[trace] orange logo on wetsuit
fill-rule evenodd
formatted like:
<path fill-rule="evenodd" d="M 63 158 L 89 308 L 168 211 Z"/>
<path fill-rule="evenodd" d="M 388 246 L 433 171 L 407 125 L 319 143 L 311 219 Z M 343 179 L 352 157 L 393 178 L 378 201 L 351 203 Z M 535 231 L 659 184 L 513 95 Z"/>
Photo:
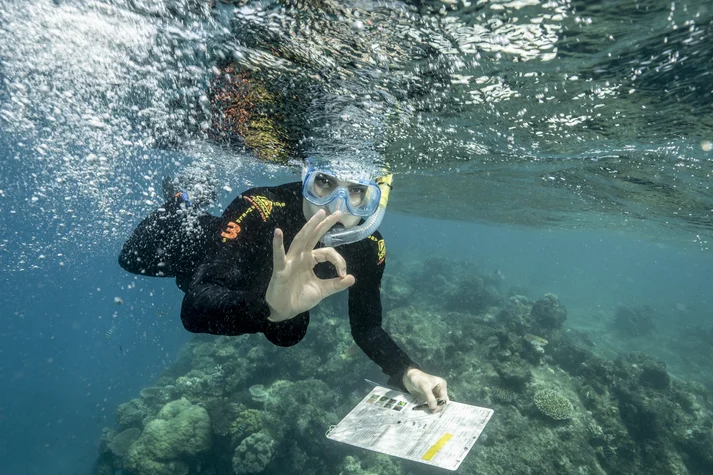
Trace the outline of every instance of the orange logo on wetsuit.
<path fill-rule="evenodd" d="M 226 239 L 230 239 L 232 240 L 236 239 L 241 230 L 241 228 L 237 223 L 233 222 L 229 222 L 226 230 L 221 233 L 221 236 Z"/>
<path fill-rule="evenodd" d="M 285 207 L 287 203 L 281 202 L 274 202 L 263 196 L 242 196 L 252 205 L 242 213 L 242 214 L 232 221 L 228 223 L 226 230 L 221 233 L 224 242 L 229 239 L 233 240 L 237 238 L 241 231 L 241 227 L 240 225 L 247 216 L 257 210 L 262 218 L 263 222 L 266 222 L 274 208 L 275 207 Z"/>

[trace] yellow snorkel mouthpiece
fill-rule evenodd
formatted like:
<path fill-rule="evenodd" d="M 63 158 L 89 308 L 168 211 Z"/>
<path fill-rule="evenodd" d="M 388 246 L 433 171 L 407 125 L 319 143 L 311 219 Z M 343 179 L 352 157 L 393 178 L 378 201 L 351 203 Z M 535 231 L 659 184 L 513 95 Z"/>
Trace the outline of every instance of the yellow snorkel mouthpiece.
<path fill-rule="evenodd" d="M 392 188 L 393 175 L 388 173 L 387 175 L 380 177 L 375 180 L 381 191 L 381 196 L 379 204 L 379 208 L 384 208 L 388 205 L 389 194 Z"/>

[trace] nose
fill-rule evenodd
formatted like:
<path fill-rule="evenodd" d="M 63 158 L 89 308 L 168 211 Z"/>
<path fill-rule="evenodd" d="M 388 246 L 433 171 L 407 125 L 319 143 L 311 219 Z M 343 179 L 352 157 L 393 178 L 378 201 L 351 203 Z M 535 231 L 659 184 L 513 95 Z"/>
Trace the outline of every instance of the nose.
<path fill-rule="evenodd" d="M 334 201 L 330 204 L 329 209 L 330 207 L 330 212 L 333 213 L 337 211 L 340 211 L 345 212 L 346 210 L 346 200 L 342 193 L 339 194 L 339 195 L 335 197 Z"/>

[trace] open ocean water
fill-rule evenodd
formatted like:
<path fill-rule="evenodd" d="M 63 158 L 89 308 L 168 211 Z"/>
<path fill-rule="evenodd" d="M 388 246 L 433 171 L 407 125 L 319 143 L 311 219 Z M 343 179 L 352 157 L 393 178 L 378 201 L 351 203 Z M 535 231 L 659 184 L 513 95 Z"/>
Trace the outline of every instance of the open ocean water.
<path fill-rule="evenodd" d="M 427 0 L 408 2 L 133 0 L 2 0 L 0 8 L 0 474 L 121 474 L 126 475 L 279 473 L 364 475 L 446 473 L 328 441 L 322 434 L 368 392 L 363 378 L 385 381 L 378 367 L 352 348 L 344 298 L 334 298 L 315 309 L 306 341 L 289 350 L 271 346 L 260 336 L 195 338 L 183 329 L 179 317 L 182 294 L 171 279 L 139 278 L 120 269 L 116 256 L 137 222 L 162 203 L 161 179 L 189 166 L 207 170 L 218 184 L 218 200 L 209 210 L 217 215 L 243 189 L 300 180 L 297 168 L 263 160 L 215 132 L 208 91 L 227 63 L 248 71 L 277 95 L 284 128 L 310 150 L 360 166 L 366 160 L 389 166 L 395 183 L 382 231 L 389 249 L 382 291 L 385 328 L 422 368 L 447 380 L 454 400 L 496 409 L 492 420 L 460 469 L 465 474 L 713 474 L 713 293 L 713 7 L 706 1 Z M 164 406 L 184 398 L 209 428 L 175 444 L 169 455 L 148 448 L 148 431 Z M 253 400 L 258 383 L 268 393 L 268 402 Z M 251 466 L 244 458 L 251 451 L 265 455 Z M 303 151 L 298 147 L 285 153 L 297 159 Z M 567 409 L 554 418 L 550 405 Z"/>

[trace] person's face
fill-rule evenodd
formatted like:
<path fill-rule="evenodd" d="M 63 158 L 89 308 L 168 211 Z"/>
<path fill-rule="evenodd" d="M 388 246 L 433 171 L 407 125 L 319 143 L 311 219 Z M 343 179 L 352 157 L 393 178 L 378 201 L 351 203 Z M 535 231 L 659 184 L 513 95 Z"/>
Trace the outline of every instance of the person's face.
<path fill-rule="evenodd" d="M 338 180 L 328 175 L 319 174 L 315 179 L 313 192 L 318 196 L 328 196 L 334 192 L 338 187 L 343 187 L 347 189 L 349 193 L 349 199 L 354 206 L 359 205 L 364 198 L 366 191 L 366 187 L 355 183 Z M 355 227 L 360 221 L 361 217 L 353 215 L 349 212 L 344 203 L 338 197 L 337 201 L 343 214 L 338 223 L 347 228 Z M 321 209 L 323 209 L 330 215 L 329 205 L 318 206 L 303 198 L 303 212 L 307 221 Z"/>

